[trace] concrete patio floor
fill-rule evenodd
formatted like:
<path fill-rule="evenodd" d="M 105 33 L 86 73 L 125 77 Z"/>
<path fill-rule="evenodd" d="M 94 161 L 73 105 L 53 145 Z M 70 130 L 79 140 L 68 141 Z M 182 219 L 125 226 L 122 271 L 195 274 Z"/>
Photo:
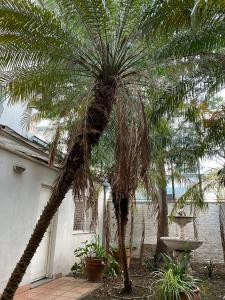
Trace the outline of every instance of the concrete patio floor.
<path fill-rule="evenodd" d="M 40 300 L 76 300 L 81 298 L 100 286 L 100 283 L 91 283 L 86 280 L 69 277 L 60 278 L 27 291 L 16 294 L 13 299 L 16 300 L 31 300 L 35 299 Z"/>

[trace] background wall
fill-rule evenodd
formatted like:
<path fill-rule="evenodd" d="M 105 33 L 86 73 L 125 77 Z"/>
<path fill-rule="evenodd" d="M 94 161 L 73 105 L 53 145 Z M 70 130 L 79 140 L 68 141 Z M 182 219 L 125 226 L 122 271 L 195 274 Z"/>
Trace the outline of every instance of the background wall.
<path fill-rule="evenodd" d="M 199 239 L 204 241 L 203 245 L 195 251 L 194 258 L 200 261 L 207 261 L 211 259 L 218 262 L 223 262 L 223 254 L 220 235 L 219 218 L 219 204 L 211 201 L 207 210 L 199 213 L 196 220 L 197 224 Z M 138 257 L 140 246 L 143 227 L 143 216 L 145 221 L 145 244 L 156 244 L 156 238 L 157 226 L 155 220 L 154 211 L 153 206 L 151 202 L 137 202 L 134 214 L 134 233 L 133 238 L 134 240 L 133 245 L 138 248 L 133 254 Z M 114 244 L 115 242 L 116 225 L 115 218 L 112 204 L 110 201 L 110 217 L 111 239 Z M 169 236 L 177 236 L 179 232 L 178 226 L 175 224 L 169 224 Z M 186 236 L 192 238 L 194 237 L 194 233 L 193 224 L 191 223 L 186 226 Z M 131 226 L 129 217 L 129 221 L 127 227 L 127 243 L 129 242 L 130 234 L 130 228 Z M 169 203 L 169 212 L 172 208 L 174 203 Z M 224 209 L 225 211 L 225 203 L 222 203 Z"/>

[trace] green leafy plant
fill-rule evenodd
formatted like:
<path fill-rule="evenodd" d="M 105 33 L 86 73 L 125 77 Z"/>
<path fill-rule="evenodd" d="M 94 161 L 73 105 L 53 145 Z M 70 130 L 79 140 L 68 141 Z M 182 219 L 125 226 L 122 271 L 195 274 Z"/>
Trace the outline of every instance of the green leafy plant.
<path fill-rule="evenodd" d="M 111 255 L 110 255 L 106 258 L 108 258 L 108 262 L 107 260 L 108 266 L 106 272 L 106 276 L 112 278 L 117 277 L 118 273 L 119 265 L 116 259 Z"/>
<path fill-rule="evenodd" d="M 153 285 L 155 292 L 155 299 L 160 300 L 180 300 L 183 293 L 189 300 L 193 299 L 193 295 L 198 288 L 197 285 L 197 280 L 193 277 L 187 273 L 187 268 L 189 259 L 188 255 L 184 254 L 181 258 L 179 262 L 176 262 L 168 256 L 164 255 L 165 269 L 161 269 L 155 272 L 154 271 L 154 275 L 155 281 L 154 279 Z"/>
<path fill-rule="evenodd" d="M 84 274 L 85 266 L 84 261 L 82 260 L 79 262 L 75 262 L 73 266 L 71 267 L 71 271 L 75 277 L 76 276 L 82 275 Z"/>
<path fill-rule="evenodd" d="M 83 246 L 78 248 L 73 252 L 75 256 L 80 258 L 80 262 L 79 263 L 75 262 L 75 263 L 71 268 L 72 273 L 75 275 L 83 274 L 84 272 L 85 266 L 85 262 L 84 261 L 86 257 L 93 257 L 100 258 L 107 261 L 106 276 L 109 277 L 115 277 L 117 276 L 118 264 L 115 258 L 111 255 L 107 255 L 105 247 L 101 245 L 99 236 L 96 236 L 94 240 L 90 242 L 88 241 L 83 242 Z"/>
<path fill-rule="evenodd" d="M 164 269 L 167 270 L 171 269 L 173 270 L 175 274 L 177 274 L 181 276 L 184 274 L 186 274 L 188 270 L 188 266 L 190 258 L 190 254 L 188 253 L 184 253 L 181 257 L 178 262 L 174 260 L 174 259 L 169 256 L 165 254 L 162 255 L 162 256 L 164 263 Z"/>
<path fill-rule="evenodd" d="M 106 252 L 105 248 L 101 245 L 100 241 L 99 236 L 96 236 L 94 240 L 90 242 L 88 241 L 83 242 L 83 245 L 85 246 L 77 248 L 74 252 L 74 255 L 77 257 L 81 257 L 83 258 L 88 257 L 92 257 L 105 258 L 106 256 Z"/>
<path fill-rule="evenodd" d="M 144 264 L 146 270 L 152 272 L 152 271 L 156 271 L 158 268 L 160 260 L 161 254 L 160 256 L 158 255 L 154 255 L 153 257 L 149 257 L 145 259 Z"/>
<path fill-rule="evenodd" d="M 214 262 L 211 260 L 208 262 L 207 262 L 205 267 L 207 271 L 208 278 L 211 280 L 213 276 L 214 272 L 215 266 Z"/>

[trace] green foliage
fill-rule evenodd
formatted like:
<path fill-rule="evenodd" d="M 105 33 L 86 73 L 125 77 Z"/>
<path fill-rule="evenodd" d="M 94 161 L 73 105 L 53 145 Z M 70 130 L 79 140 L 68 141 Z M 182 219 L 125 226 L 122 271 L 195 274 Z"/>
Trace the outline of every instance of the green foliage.
<path fill-rule="evenodd" d="M 180 300 L 181 295 L 179 294 L 181 293 L 185 294 L 188 299 L 191 300 L 195 290 L 197 289 L 197 280 L 192 277 L 191 275 L 187 274 L 187 269 L 189 258 L 187 254 L 184 254 L 179 262 L 174 262 L 169 256 L 164 256 L 164 260 L 166 264 L 165 269 L 158 270 L 154 274 L 155 279 L 153 285 L 153 289 L 155 289 L 155 299 L 164 300 Z"/>
<path fill-rule="evenodd" d="M 181 293 L 185 294 L 188 299 L 191 300 L 195 290 L 197 289 L 197 287 L 195 279 L 191 276 L 187 274 L 181 277 L 178 275 L 174 273 L 172 269 L 170 269 L 166 271 L 162 270 L 163 271 L 157 271 L 155 284 L 159 285 L 158 286 L 158 290 L 156 287 L 156 299 L 163 300 L 180 300 L 181 294 Z"/>
<path fill-rule="evenodd" d="M 83 245 L 85 246 L 77 248 L 74 252 L 74 255 L 77 257 L 81 257 L 83 258 L 88 257 L 92 257 L 105 258 L 106 256 L 106 252 L 105 248 L 101 245 L 99 236 L 96 236 L 94 240 L 90 242 L 88 241 L 83 242 Z"/>
<path fill-rule="evenodd" d="M 210 280 L 212 279 L 214 274 L 215 266 L 214 262 L 211 260 L 205 264 L 207 265 L 205 266 L 207 271 L 207 275 Z"/>
<path fill-rule="evenodd" d="M 84 260 L 82 260 L 78 263 L 79 262 L 75 262 L 73 266 L 71 267 L 71 271 L 75 277 L 76 276 L 83 275 L 85 271 L 85 265 Z"/>
<path fill-rule="evenodd" d="M 117 277 L 118 275 L 118 273 L 119 265 L 117 261 L 112 255 L 108 255 L 107 258 L 107 263 L 106 276 L 112 278 Z"/>
<path fill-rule="evenodd" d="M 165 264 L 164 267 L 166 270 L 172 269 L 174 273 L 180 276 L 181 277 L 184 275 L 182 274 L 186 274 L 188 270 L 188 266 L 190 258 L 190 254 L 188 253 L 184 253 L 181 257 L 177 263 L 174 259 L 167 255 L 166 254 L 162 255 L 164 263 Z"/>
<path fill-rule="evenodd" d="M 115 78 L 118 84 L 117 99 L 122 102 L 126 99 L 126 107 L 140 100 L 140 95 L 152 127 L 151 149 L 154 160 L 151 174 L 153 185 L 158 182 L 165 187 L 166 182 L 160 174 L 154 175 L 161 161 L 177 164 L 177 160 L 187 163 L 194 162 L 205 155 L 209 145 L 213 150 L 216 143 L 221 146 L 224 134 L 223 114 L 211 121 L 211 126 L 205 130 L 207 137 L 201 144 L 198 139 L 199 135 L 188 132 L 188 139 L 181 143 L 181 139 L 171 128 L 175 117 L 182 116 L 185 120 L 193 123 L 201 117 L 198 104 L 223 87 L 225 82 L 224 56 L 225 10 L 223 1 L 187 1 L 171 0 L 167 1 L 115 0 L 73 0 L 43 0 L 36 3 L 29 0 L 5 0 L 0 2 L 0 69 L 1 67 L 0 80 L 3 91 L 10 95 L 10 102 L 27 100 L 29 108 L 37 108 L 38 112 L 31 119 L 35 121 L 46 118 L 54 121 L 56 127 L 61 126 L 67 135 L 84 115 L 93 97 L 93 88 L 98 84 L 106 84 Z M 93 150 L 92 162 L 99 175 L 104 178 L 114 165 L 115 132 L 117 129 L 112 119 L 112 126 L 100 141 L 100 145 Z M 197 201 L 202 205 L 199 196 Z"/>
<path fill-rule="evenodd" d="M 154 255 L 154 257 L 150 257 L 145 259 L 144 262 L 145 269 L 150 272 L 155 271 L 158 269 L 160 259 L 158 255 Z"/>
<path fill-rule="evenodd" d="M 83 246 L 76 249 L 74 252 L 75 257 L 76 257 L 80 258 L 80 262 L 75 262 L 75 263 L 71 268 L 72 273 L 75 275 L 84 274 L 85 268 L 85 257 L 95 257 L 103 259 L 107 261 L 106 276 L 109 277 L 117 277 L 118 263 L 115 258 L 111 255 L 107 255 L 106 250 L 101 244 L 100 241 L 99 236 L 96 236 L 94 240 L 90 242 L 88 241 L 83 242 Z"/>

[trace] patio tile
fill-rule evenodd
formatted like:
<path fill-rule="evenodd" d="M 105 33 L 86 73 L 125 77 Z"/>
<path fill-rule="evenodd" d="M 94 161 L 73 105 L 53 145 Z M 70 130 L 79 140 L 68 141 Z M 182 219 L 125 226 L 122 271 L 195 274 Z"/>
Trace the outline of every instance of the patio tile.
<path fill-rule="evenodd" d="M 63 277 L 63 280 L 69 281 L 73 281 L 77 279 L 78 278 L 73 277 L 69 276 L 71 277 L 67 276 L 69 277 Z M 83 280 L 82 278 L 81 280 Z"/>
<path fill-rule="evenodd" d="M 57 296 L 49 295 L 40 294 L 28 293 L 24 292 L 24 293 L 19 294 L 14 297 L 13 300 L 37 300 L 35 299 L 40 300 L 52 300 Z"/>
<path fill-rule="evenodd" d="M 79 294 L 79 295 L 83 293 L 86 293 L 86 290 L 85 292 L 82 290 L 75 288 L 74 288 L 71 290 L 67 292 L 73 293 Z M 65 294 L 66 292 L 65 290 L 63 296 L 65 295 L 66 296 Z"/>
<path fill-rule="evenodd" d="M 47 288 L 44 290 L 43 290 L 42 294 L 48 295 L 52 295 L 56 296 L 61 295 L 66 291 L 60 289 L 57 287 L 54 289 L 47 289 Z"/>
<path fill-rule="evenodd" d="M 55 300 L 74 300 L 78 299 L 78 297 L 74 297 L 74 298 L 62 296 L 59 296 L 54 299 Z"/>
<path fill-rule="evenodd" d="M 28 294 L 27 295 L 28 299 L 40 299 L 39 296 L 39 294 L 36 294 L 30 292 L 30 291 L 26 293 Z"/>
<path fill-rule="evenodd" d="M 82 295 L 82 292 L 72 291 L 68 291 L 70 292 L 66 292 L 62 295 L 60 296 L 67 297 L 77 297 Z"/>
<path fill-rule="evenodd" d="M 67 291 L 69 291 L 75 288 L 77 286 L 71 285 L 63 285 L 65 284 L 62 285 L 57 287 L 58 290 Z"/>
<path fill-rule="evenodd" d="M 67 280 L 66 277 L 62 277 L 64 278 L 60 278 L 53 281 L 53 282 L 61 284 L 68 282 L 68 278 Z"/>
<path fill-rule="evenodd" d="M 64 284 L 64 283 L 55 282 L 51 282 L 51 283 L 44 284 L 44 287 L 49 288 L 55 288 Z"/>
<path fill-rule="evenodd" d="M 40 294 L 37 296 L 40 296 L 36 299 L 41 300 L 52 300 L 56 298 L 56 296 L 54 295 L 50 295 Z"/>
<path fill-rule="evenodd" d="M 47 288 L 43 287 L 45 286 L 39 286 L 39 287 L 31 289 L 30 291 L 31 293 L 35 293 L 40 294 L 41 293 L 45 293 L 46 291 L 47 289 L 47 291 L 51 289 Z"/>
<path fill-rule="evenodd" d="M 83 284 L 78 282 L 73 281 L 69 281 L 59 286 L 77 286 Z"/>
<path fill-rule="evenodd" d="M 79 299 L 83 296 L 92 291 L 100 285 L 97 283 L 90 283 L 84 279 L 79 279 L 67 277 L 61 278 L 42 285 L 32 289 L 28 291 L 22 292 L 14 296 L 13 300 L 72 300 Z"/>
<path fill-rule="evenodd" d="M 72 281 L 74 282 L 69 282 L 59 286 L 59 288 L 63 288 L 62 289 L 65 287 L 73 288 L 78 287 L 84 286 L 82 285 L 85 283 L 80 282 Z"/>

